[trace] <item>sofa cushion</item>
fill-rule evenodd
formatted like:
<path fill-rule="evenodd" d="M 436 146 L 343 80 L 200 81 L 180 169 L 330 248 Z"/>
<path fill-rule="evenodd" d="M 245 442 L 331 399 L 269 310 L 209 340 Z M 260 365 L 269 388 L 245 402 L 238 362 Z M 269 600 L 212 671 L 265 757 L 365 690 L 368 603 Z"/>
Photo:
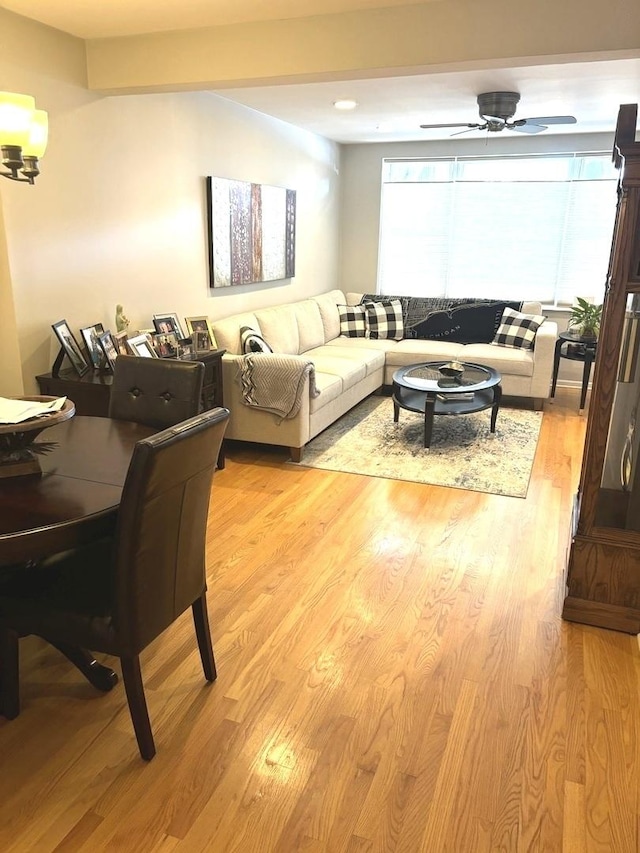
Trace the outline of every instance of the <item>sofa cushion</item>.
<path fill-rule="evenodd" d="M 299 335 L 297 318 L 294 303 L 279 306 L 263 309 L 256 312 L 262 335 L 269 343 L 275 353 L 299 355 Z"/>
<path fill-rule="evenodd" d="M 388 351 L 385 362 L 389 366 L 404 366 L 408 364 L 432 361 L 443 361 L 464 360 L 461 354 L 464 350 L 464 345 L 449 342 L 409 339 L 398 342 L 394 348 Z"/>
<path fill-rule="evenodd" d="M 340 318 L 337 306 L 340 304 L 349 304 L 346 299 L 344 294 L 338 290 L 333 290 L 328 293 L 313 297 L 312 298 L 318 305 L 320 312 L 324 329 L 324 344 L 340 335 Z"/>
<path fill-rule="evenodd" d="M 324 328 L 319 306 L 314 300 L 308 299 L 293 304 L 294 311 L 297 319 L 299 339 L 299 353 L 301 354 L 312 348 L 320 346 L 324 344 Z"/>
<path fill-rule="evenodd" d="M 349 358 L 341 358 L 336 356 L 332 356 L 331 351 L 326 355 L 316 354 L 313 358 L 313 362 L 315 366 L 316 372 L 333 375 L 339 377 L 342 381 L 342 391 L 346 390 L 354 386 L 367 376 L 367 366 L 365 361 Z"/>
<path fill-rule="evenodd" d="M 396 347 L 398 342 L 388 339 L 352 338 L 344 336 L 340 336 L 327 342 L 326 346 L 346 347 L 356 350 L 360 348 L 385 352 Z"/>
<path fill-rule="evenodd" d="M 357 306 L 337 305 L 340 321 L 340 334 L 349 337 L 365 337 L 367 332 L 366 317 L 366 308 L 361 305 Z"/>
<path fill-rule="evenodd" d="M 318 411 L 326 405 L 339 398 L 343 392 L 343 385 L 342 380 L 338 375 L 318 371 L 316 367 L 315 375 L 316 387 L 320 392 L 318 396 L 310 398 L 309 404 L 311 412 Z"/>
<path fill-rule="evenodd" d="M 367 337 L 374 339 L 392 339 L 398 341 L 402 339 L 404 330 L 402 307 L 400 300 L 385 300 L 376 302 L 365 302 L 367 330 Z"/>
<path fill-rule="evenodd" d="M 335 342 L 307 351 L 306 356 L 313 360 L 314 364 L 319 364 L 321 360 L 327 358 L 331 360 L 337 358 L 349 360 L 353 362 L 366 365 L 366 376 L 385 367 L 385 352 L 375 349 L 360 347 L 350 347 L 346 343 L 357 339 L 341 338 L 345 343 L 344 347 L 337 346 Z M 341 341 L 340 337 L 336 341 Z"/>
<path fill-rule="evenodd" d="M 525 314 L 506 307 L 503 312 L 501 323 L 492 342 L 493 345 L 527 349 L 533 349 L 537 329 L 541 326 L 545 319 L 542 315 Z"/>
<path fill-rule="evenodd" d="M 240 330 L 243 327 L 249 327 L 262 334 L 261 327 L 255 314 L 247 312 L 214 322 L 213 326 L 216 341 L 219 347 L 225 349 L 228 353 L 238 355 L 243 354 Z"/>
<path fill-rule="evenodd" d="M 270 346 L 259 333 L 249 326 L 244 326 L 240 328 L 241 345 L 242 353 L 272 353 L 273 351 Z"/>
<path fill-rule="evenodd" d="M 528 349 L 496 346 L 492 344 L 469 344 L 464 346 L 459 354 L 459 360 L 471 363 L 476 363 L 492 367 L 502 374 L 518 376 L 529 377 L 533 375 L 534 363 L 533 351 Z"/>

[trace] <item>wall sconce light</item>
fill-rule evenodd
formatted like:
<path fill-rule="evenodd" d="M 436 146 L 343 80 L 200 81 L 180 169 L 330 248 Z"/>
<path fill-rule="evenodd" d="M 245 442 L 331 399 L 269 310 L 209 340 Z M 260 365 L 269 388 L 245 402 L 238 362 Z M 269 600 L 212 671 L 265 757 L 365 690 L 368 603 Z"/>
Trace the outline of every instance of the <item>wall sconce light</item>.
<path fill-rule="evenodd" d="M 43 156 L 46 149 L 48 132 L 48 116 L 46 112 L 35 108 L 35 99 L 30 96 L 0 91 L 0 146 L 2 157 L 2 165 L 6 171 L 0 171 L 1 175 L 11 180 L 33 184 L 39 173 L 38 160 Z"/>

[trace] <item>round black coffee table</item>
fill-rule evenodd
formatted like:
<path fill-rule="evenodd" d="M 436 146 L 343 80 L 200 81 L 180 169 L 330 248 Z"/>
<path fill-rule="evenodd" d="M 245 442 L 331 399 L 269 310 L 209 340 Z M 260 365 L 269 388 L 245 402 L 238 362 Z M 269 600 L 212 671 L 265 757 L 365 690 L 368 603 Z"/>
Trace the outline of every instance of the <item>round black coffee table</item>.
<path fill-rule="evenodd" d="M 457 380 L 441 375 L 440 370 L 447 362 L 439 361 L 407 365 L 395 371 L 393 378 L 394 423 L 399 421 L 399 408 L 424 414 L 424 448 L 430 447 L 434 415 L 456 415 L 472 413 L 491 408 L 490 432 L 494 433 L 497 416 L 502 394 L 500 373 L 491 367 L 470 363 L 463 363 L 464 372 Z"/>

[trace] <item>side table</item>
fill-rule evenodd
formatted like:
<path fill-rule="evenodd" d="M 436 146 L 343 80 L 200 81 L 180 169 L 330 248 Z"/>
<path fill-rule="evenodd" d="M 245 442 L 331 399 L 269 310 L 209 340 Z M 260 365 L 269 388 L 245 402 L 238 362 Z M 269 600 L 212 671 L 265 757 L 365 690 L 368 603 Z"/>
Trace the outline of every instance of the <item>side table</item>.
<path fill-rule="evenodd" d="M 107 417 L 113 374 L 91 371 L 81 377 L 73 370 L 60 371 L 57 377 L 49 373 L 36 376 L 41 395 L 66 396 L 74 401 L 76 413 L 81 416 Z M 223 386 L 222 357 L 226 350 L 218 349 L 207 352 L 200 352 L 186 358 L 186 360 L 201 361 L 205 368 L 201 407 L 203 411 L 223 405 Z M 219 469 L 223 469 L 225 464 L 224 441 L 217 461 Z"/>
<path fill-rule="evenodd" d="M 560 332 L 555 345 L 553 373 L 551 392 L 552 399 L 555 395 L 560 359 L 583 362 L 583 368 L 582 385 L 580 403 L 580 410 L 584 409 L 589 380 L 591 372 L 591 368 L 596 356 L 597 340 L 585 339 L 570 331 Z"/>

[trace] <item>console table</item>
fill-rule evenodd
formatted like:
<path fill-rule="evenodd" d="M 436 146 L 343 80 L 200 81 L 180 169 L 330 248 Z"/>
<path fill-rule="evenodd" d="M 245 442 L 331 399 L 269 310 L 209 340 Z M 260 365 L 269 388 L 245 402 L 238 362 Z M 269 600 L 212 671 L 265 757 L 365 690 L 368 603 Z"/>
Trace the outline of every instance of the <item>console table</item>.
<path fill-rule="evenodd" d="M 77 416 L 107 417 L 113 375 L 109 372 L 92 371 L 81 377 L 73 370 L 61 371 L 56 377 L 51 373 L 36 375 L 41 395 L 59 396 L 67 396 L 74 402 Z M 202 411 L 223 405 L 223 388 L 222 357 L 226 350 L 217 349 L 206 352 L 201 352 L 184 359 L 203 362 L 205 368 L 202 395 Z M 223 443 L 218 460 L 218 468 L 223 469 L 225 463 Z"/>

